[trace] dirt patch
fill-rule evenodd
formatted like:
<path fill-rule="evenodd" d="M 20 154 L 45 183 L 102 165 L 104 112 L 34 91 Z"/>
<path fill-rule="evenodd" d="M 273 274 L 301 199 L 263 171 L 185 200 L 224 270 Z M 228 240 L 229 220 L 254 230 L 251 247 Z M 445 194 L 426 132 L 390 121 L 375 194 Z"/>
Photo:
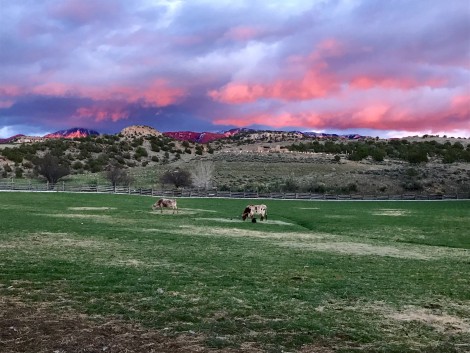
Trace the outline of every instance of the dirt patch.
<path fill-rule="evenodd" d="M 402 311 L 390 314 L 389 317 L 398 321 L 417 321 L 433 327 L 436 331 L 443 332 L 470 333 L 470 320 L 465 320 L 459 317 L 450 315 L 445 312 L 441 312 L 437 313 L 430 309 L 413 307 L 411 306 L 406 308 Z"/>
<path fill-rule="evenodd" d="M 231 223 L 240 223 L 244 221 L 240 218 L 239 219 L 235 218 L 194 218 L 197 220 L 203 220 L 216 222 Z M 264 221 L 258 221 L 257 223 L 267 224 L 288 225 L 295 225 L 295 224 L 277 220 L 268 220 Z"/>
<path fill-rule="evenodd" d="M 72 210 L 79 211 L 83 210 L 87 211 L 89 210 L 98 211 L 102 210 L 103 211 L 110 210 L 114 210 L 117 208 L 113 207 L 68 207 L 68 210 Z"/>
<path fill-rule="evenodd" d="M 388 246 L 368 244 L 364 243 L 346 242 L 323 242 L 311 243 L 286 241 L 280 244 L 284 246 L 304 249 L 318 251 L 331 252 L 351 255 L 368 256 L 384 256 L 402 258 L 424 260 L 430 260 L 429 256 L 418 251 L 414 251 Z"/>
<path fill-rule="evenodd" d="M 240 350 L 227 348 L 217 350 L 204 347 L 205 336 L 195 333 L 181 333 L 177 335 L 166 330 L 154 330 L 146 328 L 134 323 L 125 322 L 121 320 L 99 317 L 91 317 L 70 311 L 59 313 L 44 305 L 34 306 L 3 299 L 0 303 L 0 341 L 2 345 L 2 352 L 17 353 L 31 352 L 40 353 L 73 353 L 92 352 L 119 353 L 123 352 L 144 353 L 170 353 L 241 352 Z M 243 352 L 257 353 L 262 351 L 252 346 Z"/>
<path fill-rule="evenodd" d="M 182 210 L 185 210 L 199 212 L 203 212 L 216 213 L 219 211 L 207 209 L 188 208 L 182 208 Z"/>
<path fill-rule="evenodd" d="M 314 309 L 322 313 L 329 310 L 339 311 L 337 310 L 346 310 L 359 312 L 365 314 L 379 314 L 386 318 L 401 322 L 407 322 L 416 321 L 431 326 L 439 332 L 456 333 L 470 333 L 470 319 L 468 319 L 449 314 L 446 310 L 452 310 L 463 306 L 455 303 L 445 302 L 440 303 L 438 301 L 432 305 L 434 309 L 408 305 L 400 309 L 393 308 L 384 302 L 364 302 L 350 303 L 346 301 L 328 301 Z M 460 311 L 465 312 L 469 309 Z"/>
<path fill-rule="evenodd" d="M 59 213 L 57 214 L 39 214 L 42 216 L 47 217 L 68 218 L 89 219 L 91 219 L 99 221 L 115 222 L 113 217 L 109 215 L 105 215 L 85 214 L 76 214 L 72 213 L 68 214 L 63 213 Z"/>
<path fill-rule="evenodd" d="M 266 223 L 271 224 L 284 225 L 288 225 L 292 226 L 296 224 L 291 223 L 278 220 L 269 220 L 267 221 L 266 222 Z"/>
<path fill-rule="evenodd" d="M 241 219 L 233 218 L 195 218 L 195 220 L 201 220 L 214 222 L 231 223 L 239 223 L 244 221 L 240 218 Z"/>
<path fill-rule="evenodd" d="M 328 300 L 314 309 L 320 313 L 335 312 L 351 312 L 369 322 L 375 321 L 377 326 L 383 328 L 383 334 L 390 337 L 402 337 L 403 343 L 411 347 L 416 347 L 416 352 L 424 352 L 422 344 L 430 347 L 434 347 L 442 343 L 442 337 L 455 349 L 444 350 L 450 352 L 470 352 L 466 349 L 470 347 L 470 321 L 468 314 L 469 303 L 456 303 L 437 299 L 432 303 L 427 303 L 422 306 L 407 305 L 400 308 L 394 307 L 382 301 L 376 302 L 359 301 L 353 302 L 347 300 L 337 301 Z M 428 326 L 442 336 L 433 334 L 426 335 L 410 328 L 408 324 L 412 322 Z M 459 316 L 450 313 L 458 312 Z M 404 331 L 410 332 L 403 336 Z"/>
<path fill-rule="evenodd" d="M 294 239 L 316 240 L 328 238 L 331 239 L 332 235 L 321 233 L 310 233 L 288 232 L 267 232 L 256 230 L 249 230 L 238 228 L 207 227 L 206 227 L 181 226 L 176 229 L 165 230 L 170 233 L 215 236 L 240 237 L 260 238 L 277 240 Z"/>
<path fill-rule="evenodd" d="M 372 215 L 387 216 L 404 216 L 409 214 L 409 211 L 398 209 L 379 209 L 377 210 L 372 212 Z"/>
<path fill-rule="evenodd" d="M 97 255 L 98 261 L 102 261 L 103 256 L 120 254 L 122 249 L 122 245 L 114 241 L 88 238 L 75 237 L 74 234 L 43 232 L 28 234 L 20 238 L 17 238 L 0 243 L 0 250 L 5 249 L 13 249 L 25 251 L 57 258 L 66 258 L 70 256 L 75 257 L 79 254 L 90 252 Z"/>
<path fill-rule="evenodd" d="M 144 327 L 138 323 L 121 320 L 115 318 L 96 316 L 92 317 L 67 309 L 59 310 L 47 304 L 42 303 L 26 304 L 11 298 L 0 298 L 0 339 L 2 352 L 15 353 L 33 352 L 40 353 L 165 353 L 262 353 L 267 351 L 252 342 L 242 342 L 238 348 L 210 348 L 205 344 L 208 339 L 206 335 L 192 331 L 178 333 L 172 332 L 168 329 L 153 329 Z M 302 353 L 334 353 L 330 348 L 319 345 L 305 345 L 297 352 Z"/>
<path fill-rule="evenodd" d="M 149 212 L 150 214 L 167 215 L 172 215 L 176 216 L 181 215 L 192 215 L 198 213 L 198 212 L 193 210 L 187 209 L 182 209 L 178 208 L 178 212 L 173 213 L 173 210 L 169 209 L 163 210 L 163 213 L 160 209 L 152 210 Z"/>
<path fill-rule="evenodd" d="M 329 252 L 341 254 L 363 256 L 379 256 L 418 260 L 433 260 L 443 258 L 451 258 L 453 261 L 461 259 L 466 260 L 470 255 L 470 250 L 466 249 L 451 248 L 435 246 L 403 244 L 398 244 L 395 246 L 387 245 L 380 243 L 376 244 L 346 241 L 347 238 L 338 235 L 325 233 L 277 232 L 269 232 L 258 230 L 250 230 L 238 228 L 226 228 L 213 226 L 209 227 L 199 227 L 183 225 L 177 228 L 165 229 L 165 232 L 169 233 L 182 235 L 186 234 L 208 236 L 245 237 L 272 240 L 274 245 L 295 248 L 310 251 L 316 251 Z M 143 231 L 155 232 L 162 231 L 158 229 L 143 229 Z M 257 226 L 262 222 L 258 222 L 255 226 Z"/>

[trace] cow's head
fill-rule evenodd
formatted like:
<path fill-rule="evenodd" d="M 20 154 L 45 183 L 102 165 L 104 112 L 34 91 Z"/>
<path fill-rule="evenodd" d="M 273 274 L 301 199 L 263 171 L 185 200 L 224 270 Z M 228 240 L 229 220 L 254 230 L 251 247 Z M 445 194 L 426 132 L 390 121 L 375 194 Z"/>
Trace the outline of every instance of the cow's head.
<path fill-rule="evenodd" d="M 251 208 L 250 207 L 246 207 L 243 212 L 242 214 L 242 218 L 244 222 L 249 215 L 251 211 Z"/>

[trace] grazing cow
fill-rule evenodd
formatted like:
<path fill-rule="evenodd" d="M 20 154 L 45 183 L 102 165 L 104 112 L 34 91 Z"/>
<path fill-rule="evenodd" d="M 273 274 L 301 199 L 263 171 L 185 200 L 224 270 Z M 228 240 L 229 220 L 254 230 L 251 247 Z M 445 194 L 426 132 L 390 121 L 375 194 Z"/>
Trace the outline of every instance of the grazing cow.
<path fill-rule="evenodd" d="M 173 209 L 173 214 L 175 213 L 175 209 L 178 213 L 177 202 L 175 199 L 167 199 L 163 198 L 154 203 L 151 209 L 155 209 L 154 210 L 159 208 L 161 210 L 161 214 L 163 212 L 163 208 L 169 208 Z"/>
<path fill-rule="evenodd" d="M 242 214 L 242 219 L 245 221 L 248 217 L 251 218 L 252 222 L 254 223 L 256 222 L 255 218 L 254 218 L 256 214 L 260 215 L 260 221 L 267 220 L 267 206 L 263 204 L 261 205 L 247 205 Z"/>

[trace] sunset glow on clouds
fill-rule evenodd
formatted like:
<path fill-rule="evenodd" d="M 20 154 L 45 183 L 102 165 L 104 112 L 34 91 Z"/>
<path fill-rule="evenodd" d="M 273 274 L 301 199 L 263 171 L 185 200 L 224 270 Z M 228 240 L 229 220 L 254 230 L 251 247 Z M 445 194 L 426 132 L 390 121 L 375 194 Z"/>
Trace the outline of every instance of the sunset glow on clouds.
<path fill-rule="evenodd" d="M 259 2 L 148 0 L 77 0 L 11 1 L 1 0 L 0 21 L 0 138 L 17 133 L 40 134 L 73 127 L 87 127 L 106 133 L 115 133 L 132 124 L 149 125 L 161 131 L 191 130 L 196 131 L 219 131 L 237 127 L 251 127 L 267 129 L 358 133 L 386 137 L 429 134 L 470 137 L 470 6 L 462 0 L 399 0 L 391 2 L 368 0 L 265 1 Z"/>

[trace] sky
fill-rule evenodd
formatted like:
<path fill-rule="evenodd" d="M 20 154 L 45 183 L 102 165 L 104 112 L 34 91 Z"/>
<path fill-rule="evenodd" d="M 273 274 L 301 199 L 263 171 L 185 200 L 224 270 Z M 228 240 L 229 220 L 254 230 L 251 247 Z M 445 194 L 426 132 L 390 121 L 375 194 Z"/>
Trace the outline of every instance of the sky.
<path fill-rule="evenodd" d="M 162 132 L 173 131 L 219 132 L 238 127 L 274 130 L 296 130 L 346 134 L 353 133 L 386 138 L 429 134 L 470 138 L 470 2 L 465 0 L 265 0 L 261 1 L 239 0 L 0 0 L 0 137 L 5 138 L 17 134 L 40 136 L 54 131 L 76 127 L 94 129 L 101 133 L 114 134 L 131 125 L 148 125 Z"/>

